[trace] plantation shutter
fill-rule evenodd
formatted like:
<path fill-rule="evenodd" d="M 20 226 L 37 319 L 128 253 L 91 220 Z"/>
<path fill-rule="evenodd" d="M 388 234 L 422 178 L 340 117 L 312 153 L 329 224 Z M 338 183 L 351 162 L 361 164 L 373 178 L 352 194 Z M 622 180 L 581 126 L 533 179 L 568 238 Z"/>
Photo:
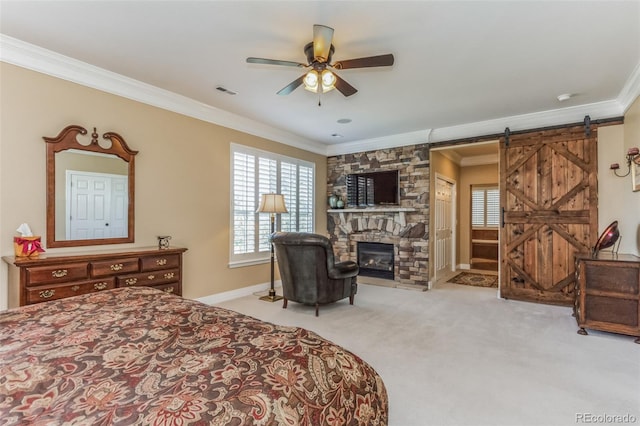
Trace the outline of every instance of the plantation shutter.
<path fill-rule="evenodd" d="M 487 189 L 486 194 L 486 199 L 485 203 L 486 209 L 486 216 L 485 227 L 498 227 L 500 223 L 500 196 L 498 188 L 494 188 L 492 189 Z"/>
<path fill-rule="evenodd" d="M 300 165 L 299 168 L 299 182 L 298 207 L 298 228 L 299 232 L 313 232 L 313 191 L 314 187 L 313 180 L 313 168 L 311 167 Z"/>
<path fill-rule="evenodd" d="M 298 185 L 297 172 L 297 168 L 295 164 L 292 164 L 283 162 L 281 165 L 281 170 L 280 174 L 281 178 L 281 191 L 280 193 L 284 195 L 286 207 L 289 213 L 281 214 L 281 230 L 287 232 L 297 231 L 297 205 L 296 205 Z"/>
<path fill-rule="evenodd" d="M 482 188 L 472 188 L 472 212 L 471 216 L 472 220 L 472 227 L 480 228 L 491 227 L 498 227 L 500 223 L 500 198 L 499 189 L 494 187 L 488 188 L 486 187 Z"/>
<path fill-rule="evenodd" d="M 266 158 L 259 158 L 259 181 L 257 199 L 259 204 L 260 194 L 277 193 L 277 160 Z M 256 243 L 259 252 L 271 250 L 270 249 L 268 238 L 271 233 L 271 221 L 270 214 L 257 214 L 258 220 L 258 239 Z"/>
<path fill-rule="evenodd" d="M 255 157 L 244 153 L 234 152 L 233 163 L 233 253 L 236 254 L 248 253 L 253 251 L 255 242 L 255 226 L 254 221 L 255 211 L 257 207 L 255 201 Z"/>
<path fill-rule="evenodd" d="M 288 212 L 277 216 L 276 230 L 295 232 L 313 232 L 314 205 L 314 164 L 308 162 L 238 145 L 232 143 L 232 209 L 231 220 L 232 238 L 229 265 L 233 267 L 258 263 L 267 258 L 270 248 L 268 238 L 271 232 L 270 215 L 256 212 L 262 194 L 273 193 L 283 194 Z"/>
<path fill-rule="evenodd" d="M 484 190 L 472 189 L 472 227 L 483 227 L 484 225 L 485 210 L 484 209 Z"/>

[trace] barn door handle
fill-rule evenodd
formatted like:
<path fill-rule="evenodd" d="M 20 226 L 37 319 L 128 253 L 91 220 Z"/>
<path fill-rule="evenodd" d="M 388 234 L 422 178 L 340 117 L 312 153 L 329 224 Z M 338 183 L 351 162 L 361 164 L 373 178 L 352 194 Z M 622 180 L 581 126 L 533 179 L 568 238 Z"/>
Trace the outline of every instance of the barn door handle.
<path fill-rule="evenodd" d="M 504 228 L 505 222 L 505 209 L 503 206 L 501 209 L 501 227 Z"/>

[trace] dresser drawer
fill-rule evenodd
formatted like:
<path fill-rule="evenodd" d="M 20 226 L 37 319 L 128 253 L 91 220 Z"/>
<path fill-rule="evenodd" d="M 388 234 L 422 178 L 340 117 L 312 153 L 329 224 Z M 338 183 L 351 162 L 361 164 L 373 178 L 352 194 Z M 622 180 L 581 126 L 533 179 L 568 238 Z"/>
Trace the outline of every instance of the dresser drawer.
<path fill-rule="evenodd" d="M 140 286 L 152 286 L 180 281 L 180 269 L 171 269 L 169 270 L 151 271 L 143 273 L 133 274 L 117 277 L 117 287 Z"/>
<path fill-rule="evenodd" d="M 155 286 L 153 286 L 153 288 L 164 291 L 166 293 L 168 293 L 176 295 L 181 295 L 180 287 L 179 283 L 174 283 Z"/>
<path fill-rule="evenodd" d="M 84 262 L 82 263 L 74 263 L 52 266 L 30 267 L 26 268 L 26 286 L 45 284 L 48 283 L 65 283 L 89 278 L 88 271 L 88 263 Z"/>
<path fill-rule="evenodd" d="M 63 284 L 56 284 L 33 287 L 29 287 L 26 292 L 27 304 L 30 304 L 63 298 L 115 288 L 115 279 L 111 277 L 106 279 L 74 282 Z"/>
<path fill-rule="evenodd" d="M 171 254 L 167 255 L 160 255 L 144 257 L 141 258 L 141 271 L 150 271 L 162 269 L 178 268 L 180 265 L 180 254 Z"/>
<path fill-rule="evenodd" d="M 638 295 L 640 292 L 640 265 L 627 262 L 585 262 L 584 272 L 589 278 L 585 283 L 585 290 L 607 291 L 632 295 Z"/>
<path fill-rule="evenodd" d="M 139 271 L 138 257 L 134 258 L 128 258 L 114 259 L 106 261 L 95 261 L 91 262 L 91 277 L 97 277 L 110 276 L 124 273 L 135 272 Z"/>

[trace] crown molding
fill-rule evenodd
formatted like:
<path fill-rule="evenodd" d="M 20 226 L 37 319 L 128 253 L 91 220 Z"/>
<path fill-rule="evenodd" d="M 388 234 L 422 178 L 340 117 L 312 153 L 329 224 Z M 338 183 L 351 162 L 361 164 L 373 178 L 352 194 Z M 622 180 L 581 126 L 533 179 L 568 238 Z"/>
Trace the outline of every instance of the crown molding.
<path fill-rule="evenodd" d="M 503 133 L 506 127 L 513 131 L 545 127 L 583 121 L 587 114 L 593 119 L 611 118 L 623 115 L 623 109 L 620 103 L 615 100 L 607 101 L 539 112 L 519 115 L 443 128 L 435 129 L 431 132 L 431 138 L 430 142 L 435 143 L 487 135 Z"/>
<path fill-rule="evenodd" d="M 327 147 L 326 156 L 332 156 L 360 152 L 393 148 L 424 143 L 428 143 L 431 131 L 431 129 L 426 129 L 417 131 L 380 137 L 338 144 L 330 145 Z"/>
<path fill-rule="evenodd" d="M 460 165 L 461 161 L 462 161 L 462 157 L 456 152 L 453 150 L 443 149 L 441 150 L 437 150 L 437 152 L 452 162 L 458 165 Z"/>
<path fill-rule="evenodd" d="M 499 161 L 499 156 L 497 152 L 493 154 L 479 155 L 467 157 L 463 157 L 455 151 L 455 146 L 448 146 L 438 149 L 433 150 L 437 152 L 449 160 L 461 167 L 478 166 L 482 165 L 497 164 Z M 496 145 L 496 151 L 499 149 Z"/>
<path fill-rule="evenodd" d="M 74 59 L 2 34 L 0 34 L 0 61 L 8 63 L 95 89 L 211 123 L 282 143 L 291 146 L 322 155 L 326 155 L 326 145 L 205 104 L 157 87 Z"/>
<path fill-rule="evenodd" d="M 640 95 L 640 63 L 638 63 L 636 67 L 627 81 L 625 85 L 621 91 L 618 97 L 618 101 L 621 105 L 624 113 L 625 113 L 633 103 Z"/>
<path fill-rule="evenodd" d="M 494 164 L 498 164 L 499 160 L 499 155 L 497 152 L 495 154 L 491 154 L 481 155 L 461 158 L 460 165 L 462 167 L 476 166 Z"/>
<path fill-rule="evenodd" d="M 511 131 L 531 129 L 583 121 L 585 116 L 589 114 L 592 119 L 602 119 L 622 116 L 625 110 L 622 103 L 617 100 L 600 102 L 527 114 L 518 115 L 442 128 L 429 129 L 408 133 L 332 145 L 327 148 L 327 156 L 391 148 L 428 142 L 433 144 L 455 140 L 503 133 L 507 126 Z M 634 96 L 629 105 L 635 100 Z"/>
<path fill-rule="evenodd" d="M 640 94 L 640 62 L 626 83 L 617 99 L 601 102 L 507 117 L 435 129 L 429 129 L 338 144 L 328 145 L 222 110 L 174 93 L 68 57 L 5 35 L 0 33 L 0 61 L 8 63 L 102 91 L 225 127 L 322 155 L 329 156 L 391 148 L 424 143 L 434 143 L 502 133 L 507 126 L 513 131 L 544 127 L 582 121 L 587 114 L 593 119 L 601 119 L 622 116 Z"/>

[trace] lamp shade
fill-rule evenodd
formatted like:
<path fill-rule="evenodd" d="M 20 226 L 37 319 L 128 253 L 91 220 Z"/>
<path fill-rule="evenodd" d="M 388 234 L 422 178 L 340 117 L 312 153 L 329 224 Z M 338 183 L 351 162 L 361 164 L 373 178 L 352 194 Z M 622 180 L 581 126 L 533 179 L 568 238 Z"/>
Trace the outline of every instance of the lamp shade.
<path fill-rule="evenodd" d="M 262 213 L 288 213 L 285 203 L 284 196 L 281 194 L 268 193 L 270 194 L 262 194 L 257 212 Z"/>

